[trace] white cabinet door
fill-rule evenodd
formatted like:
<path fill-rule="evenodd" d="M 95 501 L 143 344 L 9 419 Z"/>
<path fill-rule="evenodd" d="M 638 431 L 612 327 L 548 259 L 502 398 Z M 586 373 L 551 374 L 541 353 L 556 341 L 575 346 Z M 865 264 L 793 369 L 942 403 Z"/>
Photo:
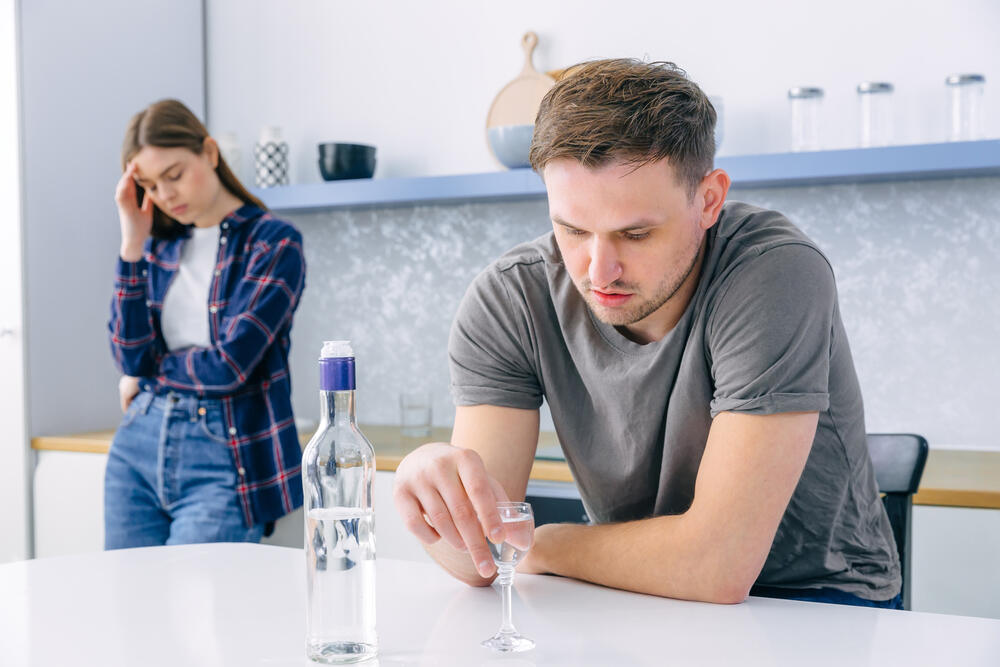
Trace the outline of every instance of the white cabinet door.
<path fill-rule="evenodd" d="M 105 454 L 53 451 L 39 451 L 34 476 L 34 526 L 35 556 L 39 558 L 101 551 L 103 547 L 103 479 L 107 458 Z"/>
<path fill-rule="evenodd" d="M 912 564 L 913 610 L 917 611 L 1000 618 L 1000 510 L 928 506 L 916 506 L 913 511 Z"/>

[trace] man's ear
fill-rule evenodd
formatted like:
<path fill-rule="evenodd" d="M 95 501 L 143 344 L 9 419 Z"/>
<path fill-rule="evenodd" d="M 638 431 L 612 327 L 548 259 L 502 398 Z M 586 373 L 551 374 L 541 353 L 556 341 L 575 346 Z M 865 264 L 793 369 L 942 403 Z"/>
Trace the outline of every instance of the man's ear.
<path fill-rule="evenodd" d="M 700 225 L 705 230 L 711 228 L 717 221 L 728 192 L 732 180 L 723 169 L 715 169 L 706 175 L 699 186 L 702 205 Z"/>

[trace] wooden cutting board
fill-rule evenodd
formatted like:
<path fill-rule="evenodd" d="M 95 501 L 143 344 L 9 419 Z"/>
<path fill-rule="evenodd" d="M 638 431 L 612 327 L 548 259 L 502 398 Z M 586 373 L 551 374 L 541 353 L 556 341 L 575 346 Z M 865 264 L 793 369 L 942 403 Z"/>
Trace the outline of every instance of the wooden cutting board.
<path fill-rule="evenodd" d="M 541 100 L 555 82 L 553 78 L 536 70 L 532 62 L 533 52 L 538 42 L 538 36 L 530 31 L 523 36 L 521 41 L 525 56 L 525 64 L 519 76 L 507 84 L 494 99 L 488 113 L 486 127 L 490 128 L 511 125 L 534 124 Z"/>

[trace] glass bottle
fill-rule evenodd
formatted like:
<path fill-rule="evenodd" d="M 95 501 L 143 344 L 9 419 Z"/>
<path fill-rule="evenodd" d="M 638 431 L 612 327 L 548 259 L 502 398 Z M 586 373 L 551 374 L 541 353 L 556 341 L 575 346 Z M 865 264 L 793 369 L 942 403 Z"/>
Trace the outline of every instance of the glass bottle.
<path fill-rule="evenodd" d="M 950 95 L 950 112 L 951 124 L 949 136 L 950 141 L 969 141 L 983 138 L 983 98 L 985 83 L 985 77 L 980 74 L 955 74 L 946 78 L 946 82 Z"/>
<path fill-rule="evenodd" d="M 314 661 L 331 664 L 357 662 L 373 657 L 378 649 L 375 628 L 375 546 L 372 489 L 375 473 L 374 448 L 357 427 L 355 412 L 355 358 L 349 341 L 324 342 L 319 361 L 320 377 L 321 420 L 317 431 L 303 452 L 303 469 L 306 567 L 307 571 L 307 656 Z"/>
<path fill-rule="evenodd" d="M 859 142 L 861 147 L 885 146 L 892 142 L 893 126 L 892 99 L 894 87 L 890 82 L 862 82 L 857 87 L 860 117 L 860 131 Z"/>
<path fill-rule="evenodd" d="M 818 150 L 820 146 L 819 138 L 820 132 L 820 113 L 824 92 L 822 88 L 812 87 L 794 87 L 788 90 L 788 97 L 790 101 L 791 121 L 791 150 L 796 152 Z"/>

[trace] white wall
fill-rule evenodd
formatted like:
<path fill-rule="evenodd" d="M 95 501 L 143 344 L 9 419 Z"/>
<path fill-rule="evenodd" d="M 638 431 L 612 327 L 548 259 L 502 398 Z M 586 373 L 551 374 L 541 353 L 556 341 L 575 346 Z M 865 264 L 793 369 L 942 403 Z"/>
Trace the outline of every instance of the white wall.
<path fill-rule="evenodd" d="M 434 0 L 355 3 L 326 0 L 207 0 L 210 130 L 237 132 L 243 146 L 244 176 L 250 176 L 251 146 L 262 124 L 282 125 L 292 152 L 292 182 L 319 182 L 315 144 L 332 140 L 368 142 L 378 145 L 377 177 L 490 171 L 497 168 L 487 149 L 483 129 L 491 100 L 522 68 L 521 34 L 532 28 L 541 38 L 534 62 L 539 70 L 556 69 L 589 58 L 630 56 L 677 62 L 708 92 L 724 98 L 725 134 L 720 153 L 740 154 L 787 150 L 787 88 L 796 85 L 818 85 L 826 88 L 827 142 L 831 147 L 851 145 L 857 132 L 855 84 L 864 80 L 887 80 L 896 84 L 897 134 L 902 142 L 937 142 L 946 136 L 944 77 L 953 72 L 980 72 L 987 76 L 988 129 L 993 136 L 1000 134 L 1000 45 L 1000 4 L 993 0 L 921 1 L 863 0 L 817 3 L 798 0 L 691 2 L 577 0 L 573 2 Z"/>
<path fill-rule="evenodd" d="M 186 102 L 199 116 L 204 114 L 204 73 L 201 0 L 95 0 L 77 3 L 54 0 L 23 0 L 21 12 L 23 103 L 23 158 L 30 428 L 33 436 L 109 428 L 121 417 L 117 407 L 117 379 L 107 342 L 107 321 L 120 235 L 113 193 L 120 174 L 120 150 L 125 127 L 131 115 L 156 99 L 171 96 Z"/>
<path fill-rule="evenodd" d="M 0 369 L 4 370 L 0 382 L 0 508 L 0 563 L 26 558 L 30 551 L 28 488 L 29 452 L 25 414 L 22 270 L 22 237 L 19 129 L 19 97 L 17 35 L 17 0 L 1 0 L 0 5 L 0 201 L 3 207 L 0 228 L 4 241 L 0 248 Z"/>

